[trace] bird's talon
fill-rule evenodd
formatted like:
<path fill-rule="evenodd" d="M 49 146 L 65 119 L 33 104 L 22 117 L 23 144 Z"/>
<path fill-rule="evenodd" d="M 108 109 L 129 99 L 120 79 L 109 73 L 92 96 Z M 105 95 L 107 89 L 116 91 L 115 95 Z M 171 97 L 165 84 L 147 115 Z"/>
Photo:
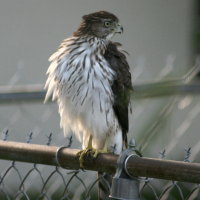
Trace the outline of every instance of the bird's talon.
<path fill-rule="evenodd" d="M 77 153 L 77 156 L 79 156 L 80 168 L 83 169 L 84 167 L 84 159 L 86 156 L 90 156 L 94 159 L 95 158 L 97 158 L 98 154 L 101 153 L 109 153 L 105 150 L 99 150 L 91 148 L 86 148 L 85 150 L 81 150 L 81 151 Z"/>

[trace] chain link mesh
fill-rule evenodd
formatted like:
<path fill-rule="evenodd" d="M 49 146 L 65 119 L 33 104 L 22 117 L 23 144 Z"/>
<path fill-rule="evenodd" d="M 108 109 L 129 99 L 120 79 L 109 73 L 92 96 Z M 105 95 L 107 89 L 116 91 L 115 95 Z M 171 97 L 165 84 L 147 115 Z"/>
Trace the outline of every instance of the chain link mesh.
<path fill-rule="evenodd" d="M 35 163 L 32 164 L 22 163 L 14 161 L 5 161 L 1 160 L 1 165 L 4 164 L 4 169 L 0 173 L 0 200 L 7 200 L 15 199 L 20 200 L 29 200 L 34 199 L 41 200 L 52 200 L 56 199 L 65 200 L 73 200 L 77 199 L 86 200 L 93 200 L 97 199 L 97 184 L 100 178 L 97 178 L 95 173 L 82 170 L 76 170 L 74 171 L 66 170 L 60 167 L 52 167 Z M 157 179 L 141 177 L 140 180 L 140 190 L 141 200 L 146 199 L 163 200 L 168 199 L 173 200 L 189 200 L 200 199 L 200 184 L 185 183 L 174 181 L 159 180 Z M 184 162 L 190 162 L 191 148 L 184 148 L 184 156 L 183 158 Z M 52 145 L 52 132 L 47 137 L 46 145 Z M 7 141 L 9 137 L 9 132 L 4 130 L 2 140 Z M 166 151 L 164 150 L 159 153 L 159 159 L 166 159 Z M 33 133 L 30 133 L 27 138 L 26 143 L 32 143 Z M 67 147 L 70 148 L 73 142 L 72 137 L 69 137 Z M 137 150 L 133 140 L 131 140 L 130 145 L 133 150 Z"/>

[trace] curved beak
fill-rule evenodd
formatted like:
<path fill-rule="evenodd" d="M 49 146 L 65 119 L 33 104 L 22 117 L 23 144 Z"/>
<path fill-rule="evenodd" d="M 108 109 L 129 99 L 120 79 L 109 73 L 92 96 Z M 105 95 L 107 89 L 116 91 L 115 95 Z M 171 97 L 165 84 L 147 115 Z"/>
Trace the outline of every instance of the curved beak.
<path fill-rule="evenodd" d="M 122 34 L 124 29 L 123 30 L 123 26 L 122 25 L 118 23 L 116 29 L 116 33 Z"/>

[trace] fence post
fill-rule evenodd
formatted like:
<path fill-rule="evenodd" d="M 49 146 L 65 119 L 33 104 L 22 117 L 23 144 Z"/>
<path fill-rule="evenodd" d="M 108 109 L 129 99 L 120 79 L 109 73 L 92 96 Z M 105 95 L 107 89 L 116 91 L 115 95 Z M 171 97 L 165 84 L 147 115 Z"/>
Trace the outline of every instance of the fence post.
<path fill-rule="evenodd" d="M 139 193 L 139 181 L 137 177 L 131 177 L 128 173 L 126 169 L 126 164 L 128 160 L 130 157 L 135 155 L 132 150 L 128 149 L 124 151 L 123 151 L 118 160 L 117 165 L 118 165 L 117 168 L 115 175 L 112 180 L 111 194 L 110 195 L 111 199 L 120 200 L 140 200 Z"/>

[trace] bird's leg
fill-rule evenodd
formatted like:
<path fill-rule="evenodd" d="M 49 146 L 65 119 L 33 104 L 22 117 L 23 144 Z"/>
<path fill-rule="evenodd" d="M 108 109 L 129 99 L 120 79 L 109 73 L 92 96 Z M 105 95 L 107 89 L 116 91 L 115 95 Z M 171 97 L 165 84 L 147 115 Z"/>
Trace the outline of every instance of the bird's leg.
<path fill-rule="evenodd" d="M 79 156 L 80 166 L 80 168 L 84 168 L 84 164 L 83 166 L 85 156 L 88 156 L 89 155 L 93 157 L 94 158 L 96 158 L 97 157 L 99 153 L 107 153 L 109 152 L 105 149 L 94 149 L 92 146 L 92 137 L 90 136 L 88 144 L 86 148 L 87 149 L 82 150 L 76 154 Z"/>
<path fill-rule="evenodd" d="M 79 155 L 80 168 L 84 169 L 82 168 L 84 168 L 83 163 L 84 161 L 84 157 L 89 154 L 89 152 L 92 148 L 92 137 L 90 136 L 88 144 L 86 148 L 87 149 L 84 149 L 78 152 L 77 155 L 78 157 Z"/>

